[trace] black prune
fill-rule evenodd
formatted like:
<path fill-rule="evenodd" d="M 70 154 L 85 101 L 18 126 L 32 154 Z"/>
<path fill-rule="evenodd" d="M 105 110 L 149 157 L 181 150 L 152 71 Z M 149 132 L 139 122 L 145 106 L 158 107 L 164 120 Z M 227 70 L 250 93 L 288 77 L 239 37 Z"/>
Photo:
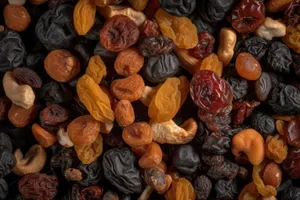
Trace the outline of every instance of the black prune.
<path fill-rule="evenodd" d="M 0 179 L 0 200 L 6 200 L 7 196 L 8 196 L 9 188 L 7 183 L 4 179 Z"/>
<path fill-rule="evenodd" d="M 197 198 L 197 200 L 206 200 L 208 197 L 210 193 L 212 188 L 212 184 L 210 180 L 207 176 L 203 175 L 198 177 L 197 177 L 196 181 L 195 179 L 194 187 Z"/>
<path fill-rule="evenodd" d="M 72 91 L 68 86 L 62 83 L 58 83 L 54 81 L 51 81 L 43 85 L 42 89 L 41 87 L 40 98 L 42 99 L 46 102 L 47 106 L 52 104 L 56 104 L 65 103 L 71 101 L 72 101 L 72 95 L 73 97 Z"/>
<path fill-rule="evenodd" d="M 298 187 L 290 187 L 292 188 L 288 188 L 284 193 L 284 195 L 282 199 L 283 200 L 283 199 L 286 200 L 293 200 L 300 199 L 300 188 Z"/>
<path fill-rule="evenodd" d="M 159 0 L 160 7 L 164 10 L 173 15 L 178 16 L 187 16 L 189 15 L 195 10 L 196 6 L 196 0 L 176 0 L 178 1 L 170 0 Z"/>
<path fill-rule="evenodd" d="M 269 46 L 266 56 L 267 65 L 272 69 L 277 72 L 282 73 L 289 73 L 290 71 L 290 66 L 292 62 L 292 58 L 290 50 L 286 45 L 282 43 L 277 41 L 273 41 Z"/>
<path fill-rule="evenodd" d="M 224 18 L 227 13 L 232 7 L 234 3 L 234 0 L 202 0 L 197 2 L 200 5 L 197 5 L 197 9 L 198 13 L 202 18 L 208 22 L 213 23 L 218 22 L 224 19 Z"/>
<path fill-rule="evenodd" d="M 142 70 L 142 73 L 145 78 L 152 83 L 157 84 L 165 81 L 166 79 L 175 75 L 180 71 L 179 61 L 175 54 L 173 53 L 169 53 L 171 54 L 167 54 L 156 57 L 152 57 L 145 60 L 144 66 Z"/>
<path fill-rule="evenodd" d="M 39 67 L 44 65 L 44 61 L 46 56 L 42 53 L 29 53 L 26 58 L 26 66 L 31 69 L 35 70 L 36 69 Z"/>
<path fill-rule="evenodd" d="M 249 53 L 259 60 L 263 57 L 264 57 L 268 49 L 268 45 L 267 41 L 261 38 L 257 37 L 250 37 L 246 39 L 237 46 L 238 50 L 236 51 L 236 55 L 237 55 L 241 52 L 245 52 Z"/>
<path fill-rule="evenodd" d="M 78 168 L 82 173 L 82 180 L 78 182 L 83 186 L 88 186 L 100 184 L 98 183 L 103 180 L 104 176 L 103 173 L 103 169 L 102 164 L 100 160 L 98 160 L 88 165 L 80 164 L 78 167 Z"/>
<path fill-rule="evenodd" d="M 138 45 L 138 49 L 144 57 L 152 57 L 170 53 L 173 50 L 174 46 L 175 46 L 173 41 L 167 37 L 162 35 L 157 36 L 145 37 L 144 37 L 139 40 Z"/>
<path fill-rule="evenodd" d="M 231 139 L 228 137 L 221 135 L 223 134 L 219 132 L 215 132 L 206 137 L 202 145 L 202 150 L 209 153 L 221 155 L 225 154 L 230 149 L 230 145 Z"/>
<path fill-rule="evenodd" d="M 212 166 L 216 166 L 221 165 L 224 161 L 225 159 L 223 155 L 209 155 L 202 152 L 201 157 L 201 159 L 206 165 L 210 167 Z"/>
<path fill-rule="evenodd" d="M 260 77 L 255 83 L 255 91 L 257 98 L 261 101 L 265 101 L 268 97 L 269 93 L 270 93 L 272 88 L 272 84 L 271 79 L 268 73 L 264 72 L 263 71 Z"/>
<path fill-rule="evenodd" d="M 214 28 L 213 24 L 209 23 L 204 20 L 196 13 L 192 15 L 191 14 L 190 18 L 194 25 L 196 26 L 197 30 L 198 33 L 203 32 L 207 32 L 211 34 L 212 35 L 213 35 L 215 31 L 215 26 Z"/>
<path fill-rule="evenodd" d="M 0 132 L 0 146 L 4 146 L 8 148 L 11 152 L 13 151 L 13 147 L 12 142 L 10 138 L 6 133 L 2 132 Z"/>
<path fill-rule="evenodd" d="M 229 84 L 232 90 L 233 96 L 233 100 L 235 101 L 244 98 L 247 94 L 248 87 L 248 83 L 246 79 L 240 77 L 234 76 L 230 76 L 232 77 L 228 77 L 226 80 Z"/>
<path fill-rule="evenodd" d="M 278 83 L 283 83 L 284 81 L 284 79 L 281 75 L 274 72 L 268 72 L 269 75 L 271 80 L 272 86 L 273 89 Z"/>
<path fill-rule="evenodd" d="M 214 188 L 216 192 L 216 198 L 222 200 L 232 200 L 236 199 L 237 195 L 239 194 L 239 190 L 238 183 L 236 179 L 232 180 L 228 180 L 230 181 L 223 180 L 219 180 L 215 185 Z"/>
<path fill-rule="evenodd" d="M 261 112 L 257 111 L 251 115 L 251 124 L 254 129 L 260 133 L 264 135 L 272 135 L 274 134 L 276 130 L 275 126 L 275 122 L 273 118 Z"/>
<path fill-rule="evenodd" d="M 198 167 L 199 169 L 200 162 L 200 158 L 196 150 L 190 145 L 182 145 L 184 146 L 180 146 L 175 152 L 172 160 L 173 164 L 179 172 L 184 173 L 182 174 L 190 175 L 197 171 Z"/>
<path fill-rule="evenodd" d="M 24 59 L 26 56 L 26 50 L 23 42 L 21 37 L 20 36 L 17 32 L 11 31 L 7 30 L 9 31 L 4 31 L 3 35 L 0 39 L 0 72 L 4 73 L 5 72 L 11 69 L 19 66 L 23 64 Z"/>
<path fill-rule="evenodd" d="M 36 25 L 35 31 L 38 38 L 41 42 L 49 51 L 59 49 L 66 49 L 71 48 L 73 40 L 77 34 L 74 27 L 73 18 L 73 14 L 74 6 L 67 4 L 62 4 L 57 7 L 47 11 L 42 15 Z"/>
<path fill-rule="evenodd" d="M 5 146 L 0 146 L 0 178 L 2 178 L 11 172 L 11 170 L 14 166 L 16 163 L 15 157 L 14 156 L 10 150 Z"/>
<path fill-rule="evenodd" d="M 207 171 L 207 175 L 213 179 L 217 180 L 222 179 L 226 177 L 231 180 L 232 179 L 234 179 L 237 175 L 239 170 L 239 166 L 237 164 L 227 160 L 225 160 L 222 164 L 215 166 L 211 166 L 209 170 Z"/>
<path fill-rule="evenodd" d="M 141 175 L 139 171 L 136 167 L 136 158 L 134 154 L 130 150 L 126 148 L 117 149 L 116 147 L 105 152 L 103 156 L 103 162 L 102 162 L 104 170 L 104 174 L 107 179 L 113 185 L 120 191 L 126 194 L 135 193 L 140 193 L 142 190 L 142 180 Z"/>
<path fill-rule="evenodd" d="M 279 114 L 286 115 L 300 114 L 300 94 L 299 90 L 295 87 L 291 85 L 279 84 L 277 84 L 272 91 L 271 94 L 270 100 L 268 102 L 269 104 L 275 112 Z"/>

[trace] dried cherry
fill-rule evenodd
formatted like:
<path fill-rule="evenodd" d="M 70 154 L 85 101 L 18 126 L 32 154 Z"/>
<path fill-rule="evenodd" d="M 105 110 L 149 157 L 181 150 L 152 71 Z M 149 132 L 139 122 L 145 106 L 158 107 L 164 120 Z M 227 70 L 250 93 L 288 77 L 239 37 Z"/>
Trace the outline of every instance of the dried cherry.
<path fill-rule="evenodd" d="M 295 119 L 295 120 L 290 121 L 286 128 L 285 129 L 285 133 L 284 135 L 286 138 L 287 143 L 292 146 L 296 147 L 300 147 L 300 121 L 299 119 Z"/>
<path fill-rule="evenodd" d="M 300 178 L 300 148 L 295 148 L 297 149 L 292 149 L 289 153 L 287 158 L 286 159 L 283 163 L 283 169 L 289 174 L 292 179 L 296 179 Z"/>
<path fill-rule="evenodd" d="M 190 54 L 194 57 L 200 59 L 202 59 L 208 56 L 213 52 L 214 48 L 215 41 L 214 37 L 207 32 L 201 32 L 200 34 L 199 32 L 198 39 L 199 41 L 196 47 L 192 49 L 189 50 Z"/>
<path fill-rule="evenodd" d="M 142 55 L 146 57 L 150 57 L 157 56 L 170 53 L 173 50 L 174 46 L 175 46 L 173 41 L 167 37 L 162 35 L 157 35 L 159 36 L 155 36 L 145 37 L 141 38 L 138 43 L 138 48 Z"/>

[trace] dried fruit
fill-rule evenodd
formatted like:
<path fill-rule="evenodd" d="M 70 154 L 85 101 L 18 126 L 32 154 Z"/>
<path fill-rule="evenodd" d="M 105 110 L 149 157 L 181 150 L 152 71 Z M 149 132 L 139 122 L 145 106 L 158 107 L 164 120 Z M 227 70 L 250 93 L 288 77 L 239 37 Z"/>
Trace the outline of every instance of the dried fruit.
<path fill-rule="evenodd" d="M 117 15 L 108 19 L 105 23 L 103 27 L 100 32 L 100 41 L 103 47 L 107 49 L 108 50 L 115 52 L 119 52 L 125 49 L 126 49 L 136 43 L 139 36 L 139 30 L 137 25 L 129 17 L 122 15 Z"/>
<path fill-rule="evenodd" d="M 295 52 L 300 53 L 300 45 L 299 41 L 300 35 L 300 25 L 298 24 L 295 26 L 288 26 L 286 30 L 286 34 L 283 38 L 284 43 L 290 48 L 294 50 Z"/>
<path fill-rule="evenodd" d="M 129 0 L 129 2 L 135 10 L 140 11 L 144 10 L 146 7 L 148 3 L 148 0 Z"/>
<path fill-rule="evenodd" d="M 114 120 L 114 114 L 111 108 L 110 101 L 108 97 L 95 82 L 89 75 L 85 74 L 78 80 L 77 85 L 77 93 L 81 102 L 84 104 L 90 113 L 95 119 L 104 123 L 112 123 Z"/>
<path fill-rule="evenodd" d="M 23 68 L 16 68 L 13 70 L 13 74 L 17 80 L 34 88 L 41 88 L 42 86 L 42 81 L 38 74 L 34 71 L 28 68 L 21 67 Z"/>
<path fill-rule="evenodd" d="M 97 56 L 92 56 L 89 61 L 88 66 L 86 70 L 86 74 L 87 74 L 94 80 L 96 84 L 100 84 L 103 78 L 105 78 L 107 74 L 107 72 L 105 64 L 102 60 L 101 57 L 96 55 Z"/>
<path fill-rule="evenodd" d="M 11 102 L 6 96 L 2 96 L 0 99 L 0 120 L 3 120 L 7 118 L 9 110 L 11 106 Z"/>
<path fill-rule="evenodd" d="M 147 145 L 146 145 L 145 149 L 145 153 L 143 153 L 143 154 L 138 163 L 139 163 L 139 166 L 144 169 L 156 167 L 162 162 L 162 158 L 163 154 L 162 151 L 160 147 L 157 143 L 153 142 Z"/>
<path fill-rule="evenodd" d="M 266 7 L 269 12 L 276 12 L 283 11 L 288 8 L 289 4 L 294 0 L 269 0 L 268 2 L 267 0 Z"/>
<path fill-rule="evenodd" d="M 265 167 L 263 171 L 263 175 L 262 175 L 264 183 L 264 184 L 274 186 L 272 187 L 278 188 L 280 186 L 282 179 L 282 171 L 279 165 L 273 162 L 269 162 Z"/>
<path fill-rule="evenodd" d="M 212 184 L 210 180 L 207 176 L 203 175 L 200 176 L 196 178 L 194 185 L 195 191 L 197 198 L 197 200 L 207 200 L 211 191 L 212 187 Z"/>
<path fill-rule="evenodd" d="M 217 55 L 213 53 L 211 54 L 205 58 L 203 60 L 201 64 L 200 70 L 209 70 L 214 72 L 219 76 L 221 77 L 222 76 L 223 66 L 222 62 L 219 61 L 221 60 L 219 60 Z"/>
<path fill-rule="evenodd" d="M 93 0 L 79 0 L 76 5 L 74 9 L 73 16 L 74 22 L 74 26 L 76 30 L 79 35 L 84 35 L 88 33 L 88 32 L 93 26 L 95 22 L 96 9 L 96 5 L 95 5 Z"/>
<path fill-rule="evenodd" d="M 116 120 L 119 125 L 125 127 L 133 123 L 135 119 L 135 115 L 133 107 L 129 100 L 121 100 L 116 104 L 115 109 Z"/>
<path fill-rule="evenodd" d="M 53 104 L 43 109 L 40 113 L 40 121 L 42 125 L 50 126 L 54 126 L 60 123 L 62 123 L 69 119 L 69 114 L 68 110 L 64 108 L 64 107 L 57 104 Z"/>
<path fill-rule="evenodd" d="M 260 195 L 257 190 L 256 187 L 256 185 L 252 182 L 248 184 L 242 189 L 242 190 L 239 195 L 238 200 L 256 200 L 258 199 Z"/>
<path fill-rule="evenodd" d="M 158 25 L 155 20 L 146 20 L 140 27 L 140 32 L 141 36 L 144 36 L 148 37 L 152 36 L 156 36 L 160 35 L 160 30 Z"/>
<path fill-rule="evenodd" d="M 159 36 L 155 36 L 145 37 L 141 38 L 138 43 L 138 48 L 142 55 L 146 57 L 153 57 L 161 55 L 170 53 L 173 49 L 174 48 L 174 44 L 172 40 L 162 35 L 157 35 Z"/>
<path fill-rule="evenodd" d="M 264 72 L 262 72 L 261 76 L 256 80 L 255 85 L 255 91 L 257 98 L 261 101 L 265 101 L 270 93 L 272 88 L 272 84 L 271 79 L 268 73 Z"/>
<path fill-rule="evenodd" d="M 187 179 L 183 178 L 179 178 L 178 180 L 173 180 L 172 185 L 170 189 L 165 195 L 166 200 L 194 200 L 196 199 L 196 195 L 194 191 L 194 189 L 192 185 Z"/>
<path fill-rule="evenodd" d="M 35 138 L 42 147 L 47 148 L 51 146 L 57 142 L 57 137 L 53 134 L 43 128 L 37 124 L 33 124 L 32 127 L 32 132 Z"/>
<path fill-rule="evenodd" d="M 152 141 L 153 136 L 152 129 L 148 123 L 144 122 L 136 122 L 124 128 L 122 135 L 123 140 L 130 146 L 135 147 L 142 146 L 148 144 L 150 144 Z"/>
<path fill-rule="evenodd" d="M 196 47 L 192 49 L 189 50 L 190 54 L 194 57 L 200 59 L 202 59 L 206 57 L 212 53 L 213 53 L 215 41 L 214 37 L 207 32 L 201 32 L 198 36 L 198 43 Z"/>
<path fill-rule="evenodd" d="M 241 53 L 237 56 L 235 66 L 237 71 L 240 76 L 248 80 L 256 80 L 261 76 L 262 70 L 262 69 L 259 63 L 251 54 L 242 52 L 244 53 Z"/>
<path fill-rule="evenodd" d="M 5 24 L 8 28 L 14 31 L 21 32 L 25 31 L 27 29 L 31 22 L 31 18 L 27 10 L 24 6 L 20 5 L 17 5 L 9 4 L 4 8 L 3 13 Z"/>
<path fill-rule="evenodd" d="M 289 175 L 292 179 L 299 179 L 300 177 L 300 149 L 298 148 L 294 149 L 292 149 L 289 153 L 287 158 L 286 159 L 283 163 L 283 168 Z"/>
<path fill-rule="evenodd" d="M 195 25 L 186 17 L 179 17 L 173 16 L 161 9 L 160 9 L 156 12 L 155 17 L 163 35 L 173 40 L 176 46 L 180 47 L 178 48 L 190 49 L 194 48 L 198 43 L 197 29 Z"/>
<path fill-rule="evenodd" d="M 151 119 L 152 120 L 156 122 L 164 122 L 172 119 L 177 113 L 185 101 L 189 92 L 189 83 L 186 77 L 184 76 L 179 77 L 181 78 L 168 78 L 165 82 L 158 90 L 156 94 L 151 101 L 151 102 L 148 109 L 148 114 Z"/>
<path fill-rule="evenodd" d="M 285 23 L 289 26 L 296 26 L 300 21 L 299 11 L 298 11 L 300 4 L 299 0 L 294 0 L 296 1 L 292 1 L 289 5 L 288 9 L 286 9 L 284 19 Z"/>
<path fill-rule="evenodd" d="M 25 109 L 17 105 L 13 104 L 12 105 L 8 113 L 8 117 L 11 123 L 16 127 L 24 127 L 26 126 L 35 120 L 38 114 L 38 107 L 35 105 L 34 105 L 28 109 Z"/>
<path fill-rule="evenodd" d="M 299 119 L 295 119 L 295 120 L 290 121 L 287 126 L 285 130 L 285 137 L 288 144 L 294 147 L 300 147 L 300 121 Z"/>
<path fill-rule="evenodd" d="M 280 138 L 280 135 L 276 134 L 278 135 L 272 136 L 268 136 L 266 140 L 266 157 L 273 160 L 277 163 L 281 163 L 286 159 L 288 152 L 288 148 L 285 141 Z"/>

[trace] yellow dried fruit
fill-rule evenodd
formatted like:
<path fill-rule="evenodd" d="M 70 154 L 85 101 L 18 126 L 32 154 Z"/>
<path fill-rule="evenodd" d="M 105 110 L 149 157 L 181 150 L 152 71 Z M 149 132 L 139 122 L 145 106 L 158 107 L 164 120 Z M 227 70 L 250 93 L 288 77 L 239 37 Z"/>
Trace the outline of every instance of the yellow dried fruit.
<path fill-rule="evenodd" d="M 148 114 L 152 121 L 159 122 L 164 122 L 170 120 L 175 116 L 182 105 L 186 99 L 189 92 L 189 83 L 186 77 L 184 76 L 179 77 L 181 78 L 168 78 L 162 85 L 158 90 L 156 94 L 151 101 L 148 110 Z"/>
<path fill-rule="evenodd" d="M 191 182 L 184 178 L 180 178 L 177 180 L 173 180 L 171 188 L 165 195 L 166 200 L 194 200 L 196 199 L 196 195 L 192 184 L 191 183 Z"/>
<path fill-rule="evenodd" d="M 86 74 L 87 74 L 94 80 L 96 84 L 100 84 L 100 83 L 102 80 L 107 74 L 105 63 L 102 60 L 100 56 L 94 56 L 90 58 L 87 69 L 86 70 Z"/>
<path fill-rule="evenodd" d="M 201 65 L 200 70 L 210 70 L 214 72 L 220 76 L 221 78 L 222 76 L 223 66 L 222 62 L 221 62 L 216 54 L 213 53 L 208 56 L 209 57 L 204 58 Z"/>
<path fill-rule="evenodd" d="M 77 91 L 80 101 L 85 105 L 87 109 L 90 113 L 95 119 L 104 123 L 112 123 L 114 120 L 114 112 L 112 111 L 110 101 L 108 97 L 95 82 L 89 75 L 85 74 L 80 78 L 78 79 L 77 86 Z"/>
<path fill-rule="evenodd" d="M 97 9 L 95 4 L 93 0 L 79 0 L 74 9 L 73 16 L 74 21 L 74 25 L 76 30 L 79 35 L 85 35 L 91 29 L 95 22 L 96 9 Z"/>
<path fill-rule="evenodd" d="M 287 158 L 288 151 L 288 147 L 285 141 L 281 139 L 279 134 L 278 134 L 274 136 L 268 136 L 266 140 L 266 157 L 270 159 L 275 161 L 275 162 L 280 164 L 281 163 Z"/>

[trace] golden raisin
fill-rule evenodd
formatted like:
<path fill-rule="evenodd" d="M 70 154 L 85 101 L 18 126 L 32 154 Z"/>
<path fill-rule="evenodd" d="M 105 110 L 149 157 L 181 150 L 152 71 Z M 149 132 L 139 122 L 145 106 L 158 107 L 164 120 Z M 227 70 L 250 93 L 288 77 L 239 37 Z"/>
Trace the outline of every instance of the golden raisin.
<path fill-rule="evenodd" d="M 13 104 L 12 105 L 8 113 L 8 117 L 10 121 L 15 127 L 19 127 L 19 128 L 27 126 L 30 123 L 34 121 L 38 114 L 38 109 L 36 105 L 31 106 L 29 109 L 26 109 L 17 105 Z"/>
<path fill-rule="evenodd" d="M 179 178 L 179 179 L 173 181 L 170 189 L 165 195 L 166 200 L 194 200 L 196 199 L 196 195 L 194 191 L 194 189 L 192 185 L 187 179 L 183 178 Z"/>
<path fill-rule="evenodd" d="M 95 119 L 104 123 L 112 123 L 114 120 L 114 112 L 112 111 L 110 101 L 108 97 L 102 90 L 89 75 L 85 74 L 85 75 L 78 79 L 77 86 L 77 93 L 81 102 L 85 105 L 87 109 L 93 117 Z"/>
<path fill-rule="evenodd" d="M 136 122 L 124 128 L 122 135 L 123 140 L 130 146 L 133 147 L 142 146 L 148 144 L 150 144 L 152 141 L 153 136 L 152 129 L 148 123 L 144 122 Z"/>
<path fill-rule="evenodd" d="M 255 57 L 248 53 L 242 52 L 237 56 L 235 66 L 238 74 L 242 77 L 248 80 L 256 80 L 261 76 L 262 70 L 262 69 L 259 63 L 256 59 Z"/>
<path fill-rule="evenodd" d="M 293 0 L 268 0 L 266 4 L 267 11 L 270 12 L 276 12 L 283 11 L 287 9 L 289 5 Z"/>
<path fill-rule="evenodd" d="M 100 56 L 92 56 L 89 61 L 88 66 L 86 70 L 86 74 L 87 74 L 94 80 L 96 84 L 100 84 L 100 83 L 105 76 L 106 78 L 107 72 L 106 67 L 104 62 L 102 60 Z"/>
<path fill-rule="evenodd" d="M 124 76 L 130 76 L 138 73 L 142 67 L 144 63 L 144 58 L 139 52 L 136 48 L 129 48 L 120 52 L 117 57 L 114 64 L 114 68 L 119 75 Z"/>
<path fill-rule="evenodd" d="M 73 14 L 74 26 L 76 30 L 79 35 L 85 35 L 93 26 L 95 22 L 96 9 L 97 9 L 95 4 L 93 0 L 79 0 L 75 6 Z"/>
<path fill-rule="evenodd" d="M 290 48 L 294 50 L 295 52 L 300 53 L 300 24 L 299 24 L 295 26 L 288 26 L 286 30 L 286 34 L 283 38 L 284 43 Z"/>
<path fill-rule="evenodd" d="M 222 61 L 221 63 L 217 55 L 213 53 L 208 56 L 209 57 L 204 58 L 201 65 L 200 70 L 210 70 L 214 72 L 220 76 L 220 77 L 222 76 L 223 66 Z"/>
<path fill-rule="evenodd" d="M 68 51 L 66 50 L 61 49 L 59 50 L 55 50 L 50 52 L 47 56 L 44 62 L 44 66 L 46 71 L 51 78 L 58 82 L 67 82 L 74 78 L 80 71 L 80 61 Z"/>
<path fill-rule="evenodd" d="M 270 159 L 275 161 L 275 162 L 280 164 L 281 163 L 287 158 L 288 151 L 288 147 L 285 141 L 280 138 L 280 135 L 276 134 L 278 135 L 272 136 L 268 136 L 266 140 L 266 157 Z"/>
<path fill-rule="evenodd" d="M 282 178 L 282 171 L 279 165 L 274 162 L 269 162 L 266 166 L 263 172 L 263 180 L 266 185 L 270 185 L 275 187 L 276 189 L 281 184 Z"/>
<path fill-rule="evenodd" d="M 140 11 L 144 10 L 146 7 L 148 3 L 148 0 L 128 0 L 129 2 L 135 10 Z"/>
<path fill-rule="evenodd" d="M 4 8 L 3 13 L 5 24 L 8 28 L 14 31 L 21 32 L 25 31 L 27 29 L 30 24 L 31 20 L 31 18 L 27 10 L 24 6 L 18 5 L 9 4 Z"/>
<path fill-rule="evenodd" d="M 151 101 L 151 102 L 148 109 L 148 114 L 151 119 L 157 122 L 164 122 L 170 120 L 175 116 L 182 105 L 185 101 L 189 93 L 189 83 L 186 77 L 184 76 L 179 77 L 181 78 L 168 78 L 162 85 L 158 90 L 156 94 Z"/>
<path fill-rule="evenodd" d="M 57 140 L 57 137 L 53 134 L 49 132 L 37 124 L 33 124 L 32 127 L 32 131 L 35 138 L 42 147 L 47 148 L 55 144 Z"/>
<path fill-rule="evenodd" d="M 252 182 L 248 184 L 242 189 L 242 190 L 239 195 L 238 200 L 257 200 L 260 195 L 257 190 L 256 187 L 256 185 Z"/>
<path fill-rule="evenodd" d="M 76 118 L 68 125 L 67 130 L 68 135 L 70 139 L 74 144 L 75 145 L 88 145 L 94 142 L 99 134 L 100 132 L 100 123 L 93 118 L 93 117 L 89 115 L 85 115 Z"/>
<path fill-rule="evenodd" d="M 286 122 L 285 122 L 282 120 L 276 120 L 275 124 L 276 128 L 276 129 L 280 135 L 284 136 L 285 129 L 287 125 Z"/>
<path fill-rule="evenodd" d="M 151 144 L 147 145 L 146 151 L 142 156 L 139 161 L 139 165 L 140 167 L 145 169 L 146 168 L 150 168 L 158 166 L 161 163 L 162 159 L 162 151 L 160 147 L 157 143 L 152 142 Z"/>
<path fill-rule="evenodd" d="M 133 107 L 129 100 L 120 100 L 116 105 L 115 110 L 116 120 L 120 126 L 124 127 L 129 125 L 133 123 L 135 119 L 135 115 Z"/>

